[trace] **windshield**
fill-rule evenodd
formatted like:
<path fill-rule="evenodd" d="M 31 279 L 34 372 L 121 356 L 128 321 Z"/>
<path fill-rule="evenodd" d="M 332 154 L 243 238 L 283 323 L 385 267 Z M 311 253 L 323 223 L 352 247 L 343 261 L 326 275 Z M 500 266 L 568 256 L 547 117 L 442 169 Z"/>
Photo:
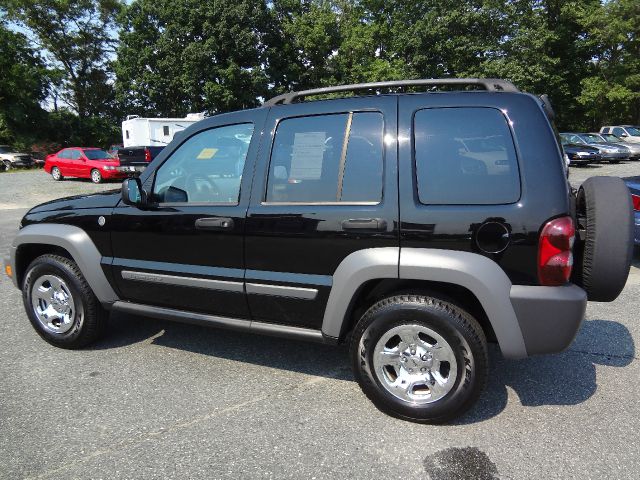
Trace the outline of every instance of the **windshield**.
<path fill-rule="evenodd" d="M 602 134 L 602 137 L 608 142 L 613 142 L 613 143 L 622 141 L 620 138 L 612 134 Z"/>
<path fill-rule="evenodd" d="M 598 135 L 590 134 L 586 134 L 582 136 L 587 139 L 588 142 L 597 143 L 606 143 L 604 139 L 603 139 Z"/>
<path fill-rule="evenodd" d="M 0 146 L 0 153 L 9 153 L 11 152 L 11 148 L 7 146 Z"/>
<path fill-rule="evenodd" d="M 83 152 L 88 159 L 93 160 L 111 160 L 114 158 L 106 152 L 102 150 L 83 150 Z"/>
<path fill-rule="evenodd" d="M 640 136 L 640 129 L 633 127 L 627 127 L 627 133 L 633 136 Z"/>

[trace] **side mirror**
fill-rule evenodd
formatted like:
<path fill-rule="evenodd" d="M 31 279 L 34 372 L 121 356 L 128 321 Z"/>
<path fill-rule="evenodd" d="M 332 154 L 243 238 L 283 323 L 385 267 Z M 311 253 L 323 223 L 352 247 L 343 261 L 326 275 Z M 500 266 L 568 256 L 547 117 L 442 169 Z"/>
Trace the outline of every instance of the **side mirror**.
<path fill-rule="evenodd" d="M 143 189 L 140 179 L 136 177 L 132 178 L 128 178 L 123 181 L 121 191 L 122 199 L 125 204 L 137 207 L 142 207 L 147 204 L 147 197 L 146 193 Z"/>
<path fill-rule="evenodd" d="M 624 137 L 628 137 L 628 134 L 627 133 L 623 133 L 619 136 Z"/>

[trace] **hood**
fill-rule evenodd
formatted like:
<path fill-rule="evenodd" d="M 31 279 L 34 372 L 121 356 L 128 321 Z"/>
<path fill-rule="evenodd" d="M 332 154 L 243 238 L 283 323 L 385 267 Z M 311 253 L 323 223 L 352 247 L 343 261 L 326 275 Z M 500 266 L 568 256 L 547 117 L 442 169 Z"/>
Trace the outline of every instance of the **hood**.
<path fill-rule="evenodd" d="M 28 213 L 35 213 L 48 211 L 69 210 L 93 208 L 112 208 L 116 206 L 121 197 L 121 189 L 117 189 L 93 194 L 73 196 L 54 200 L 38 205 L 31 209 Z"/>
<path fill-rule="evenodd" d="M 0 153 L 0 156 L 11 157 L 29 157 L 30 155 L 31 154 L 16 152 L 13 151 L 11 152 Z"/>
<path fill-rule="evenodd" d="M 637 176 L 633 177 L 628 177 L 623 179 L 627 185 L 631 192 L 637 195 L 640 194 L 640 176 Z"/>
<path fill-rule="evenodd" d="M 596 147 L 579 144 L 566 144 L 562 147 L 568 153 L 586 152 L 593 153 L 598 153 L 599 151 Z"/>

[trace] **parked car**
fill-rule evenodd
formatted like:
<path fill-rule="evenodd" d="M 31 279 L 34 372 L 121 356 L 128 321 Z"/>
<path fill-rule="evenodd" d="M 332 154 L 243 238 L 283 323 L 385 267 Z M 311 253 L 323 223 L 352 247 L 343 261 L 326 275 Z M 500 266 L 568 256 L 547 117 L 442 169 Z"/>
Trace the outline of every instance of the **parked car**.
<path fill-rule="evenodd" d="M 118 150 L 118 157 L 120 164 L 120 170 L 125 173 L 134 174 L 140 174 L 158 154 L 166 147 L 162 146 L 142 146 L 140 147 L 123 147 Z"/>
<path fill-rule="evenodd" d="M 640 144 L 628 142 L 612 134 L 602 133 L 603 134 L 595 133 L 592 135 L 596 135 L 606 142 L 613 144 L 622 145 L 630 150 L 630 160 L 640 160 Z"/>
<path fill-rule="evenodd" d="M 640 176 L 635 176 L 624 179 L 631 193 L 632 200 L 634 212 L 634 218 L 635 228 L 634 241 L 635 245 L 640 245 Z"/>
<path fill-rule="evenodd" d="M 640 143 L 640 129 L 638 126 L 626 125 L 621 125 L 619 126 L 604 126 L 600 128 L 600 133 L 610 133 L 618 137 L 622 138 L 626 141 L 632 143 Z"/>
<path fill-rule="evenodd" d="M 594 147 L 598 149 L 601 159 L 609 162 L 610 163 L 618 163 L 629 158 L 631 152 L 626 147 L 618 146 L 611 144 L 598 143 L 587 134 L 579 133 L 560 133 L 561 141 L 564 142 L 579 145 L 586 145 Z"/>
<path fill-rule="evenodd" d="M 601 159 L 598 148 L 580 144 L 565 143 L 564 138 L 562 141 L 562 147 L 569 161 L 569 165 L 574 166 L 583 166 L 592 163 L 598 163 Z"/>
<path fill-rule="evenodd" d="M 15 168 L 29 168 L 34 166 L 34 162 L 30 154 L 17 152 L 17 151 L 8 145 L 0 145 L 0 169 L 7 170 Z"/>
<path fill-rule="evenodd" d="M 360 84 L 287 93 L 269 100 L 262 107 L 217 115 L 191 126 L 172 142 L 139 177 L 125 179 L 121 191 L 61 199 L 32 208 L 24 217 L 5 267 L 22 293 L 29 321 L 44 340 L 61 348 L 80 348 L 94 342 L 107 327 L 108 310 L 332 344 L 349 343 L 352 369 L 360 387 L 378 408 L 395 416 L 419 422 L 442 422 L 458 416 L 476 402 L 489 378 L 487 341 L 497 342 L 504 357 L 514 359 L 567 349 L 583 322 L 587 300 L 613 302 L 626 283 L 632 252 L 632 201 L 625 183 L 618 177 L 591 177 L 576 191 L 569 186 L 562 152 L 551 123 L 554 113 L 546 98 L 519 92 L 510 82 L 493 79 L 431 79 Z M 417 87 L 460 86 L 460 91 L 413 93 Z M 343 98 L 304 101 L 307 96 L 347 93 Z M 390 91 L 390 95 L 370 95 L 371 91 Z"/>
<path fill-rule="evenodd" d="M 56 153 L 47 156 L 45 161 L 44 170 L 51 175 L 54 180 L 58 181 L 66 177 L 89 178 L 95 183 L 100 183 L 104 179 L 125 178 L 126 174 L 118 170 L 120 163 L 105 151 L 97 148 L 77 147 L 72 147 L 63 149 Z"/>

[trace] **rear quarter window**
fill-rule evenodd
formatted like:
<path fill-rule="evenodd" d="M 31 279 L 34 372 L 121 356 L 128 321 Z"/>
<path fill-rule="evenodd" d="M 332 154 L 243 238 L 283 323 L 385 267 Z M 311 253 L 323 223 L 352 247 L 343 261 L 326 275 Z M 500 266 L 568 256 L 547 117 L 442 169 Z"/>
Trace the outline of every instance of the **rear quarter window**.
<path fill-rule="evenodd" d="M 459 107 L 417 110 L 414 119 L 414 152 L 419 202 L 426 204 L 505 204 L 517 202 L 520 197 L 520 179 L 516 152 L 507 118 L 498 109 L 478 107 Z"/>

